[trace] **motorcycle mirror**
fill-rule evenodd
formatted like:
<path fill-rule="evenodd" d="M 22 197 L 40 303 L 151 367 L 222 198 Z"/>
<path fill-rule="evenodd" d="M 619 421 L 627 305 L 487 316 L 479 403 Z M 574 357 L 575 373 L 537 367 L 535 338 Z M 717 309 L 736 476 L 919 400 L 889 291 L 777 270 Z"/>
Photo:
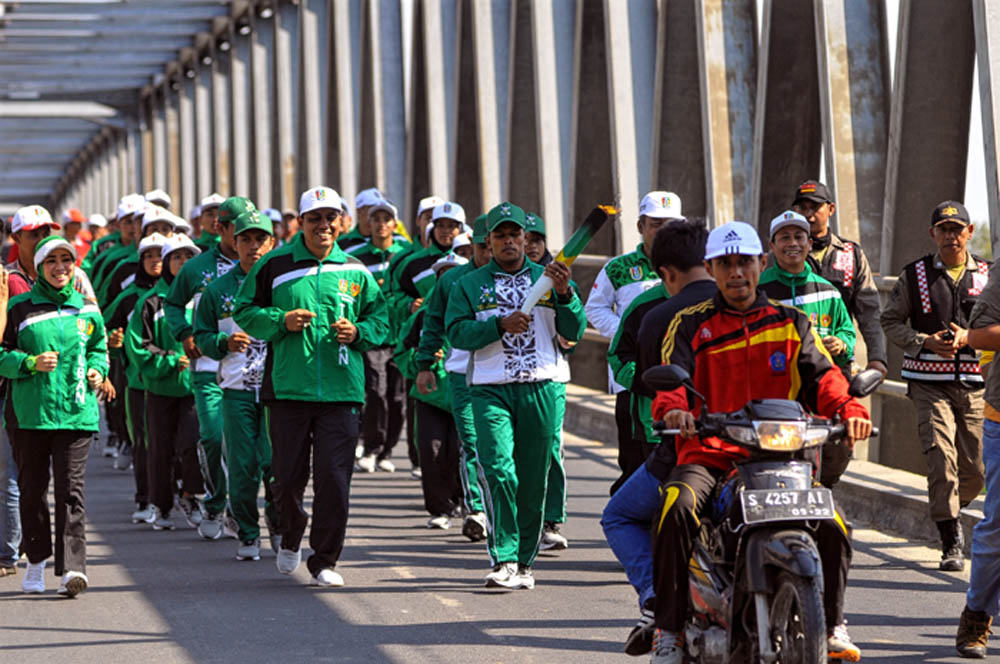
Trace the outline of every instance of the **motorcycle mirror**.
<path fill-rule="evenodd" d="M 675 365 L 660 365 L 648 369 L 643 373 L 642 378 L 647 387 L 655 391 L 671 391 L 690 384 L 691 378 L 687 371 L 680 367 Z"/>
<path fill-rule="evenodd" d="M 868 396 L 873 393 L 884 380 L 882 373 L 875 369 L 867 369 L 856 374 L 850 382 L 849 393 L 851 396 L 859 398 Z"/>

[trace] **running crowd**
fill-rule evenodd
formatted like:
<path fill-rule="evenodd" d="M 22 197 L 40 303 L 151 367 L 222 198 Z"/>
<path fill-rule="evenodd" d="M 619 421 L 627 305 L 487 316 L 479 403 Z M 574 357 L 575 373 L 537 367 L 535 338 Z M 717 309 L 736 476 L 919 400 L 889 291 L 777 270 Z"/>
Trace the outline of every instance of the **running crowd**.
<path fill-rule="evenodd" d="M 941 570 L 964 570 L 965 542 L 958 511 L 1000 478 L 1000 375 L 987 371 L 1000 341 L 1000 283 L 989 279 L 989 263 L 968 250 L 974 227 L 962 203 L 947 200 L 930 211 L 929 254 L 907 265 L 883 308 L 861 244 L 830 231 L 836 205 L 827 186 L 810 179 L 792 191 L 788 208 L 771 221 L 766 246 L 752 226 L 734 220 L 709 231 L 703 219 L 684 218 L 677 194 L 651 191 L 639 202 L 639 247 L 605 264 L 584 303 L 568 265 L 548 252 L 544 219 L 505 201 L 469 222 L 461 205 L 432 195 L 420 201 L 409 229 L 397 209 L 378 189 L 363 190 L 351 205 L 328 186 L 304 191 L 297 211 L 259 210 L 249 198 L 209 195 L 184 220 L 163 190 L 123 196 L 111 218 L 68 210 L 57 223 L 41 205 L 24 206 L 13 216 L 0 279 L 0 353 L 5 439 L 0 446 L 0 576 L 15 576 L 21 555 L 27 559 L 21 588 L 27 593 L 45 593 L 45 566 L 52 556 L 61 594 L 72 597 L 87 589 L 83 474 L 91 445 L 101 431 L 116 469 L 133 471 L 136 503 L 131 522 L 165 532 L 183 521 L 205 539 L 235 538 L 237 560 L 260 560 L 262 531 L 258 495 L 264 493 L 263 520 L 279 573 L 297 570 L 310 517 L 303 504 L 311 469 L 313 497 L 307 566 L 314 585 L 337 587 L 345 581 L 336 569 L 345 541 L 352 473 L 396 472 L 391 454 L 404 435 L 414 478 L 420 479 L 429 528 L 448 529 L 457 521 L 465 538 L 487 545 L 489 588 L 534 588 L 533 562 L 539 550 L 565 550 L 566 490 L 562 430 L 570 358 L 588 323 L 608 339 L 609 390 L 616 395 L 619 475 L 601 521 L 609 544 L 638 594 L 640 619 L 625 641 L 629 654 L 651 653 L 654 664 L 681 664 L 687 605 L 687 563 L 701 507 L 740 452 L 690 434 L 694 415 L 686 399 L 648 389 L 640 376 L 662 362 L 686 367 L 713 411 L 735 410 L 734 394 L 795 394 L 814 413 L 845 418 L 850 445 L 824 447 L 819 482 L 833 487 L 849 464 L 853 444 L 871 433 L 868 411 L 847 393 L 848 380 L 857 370 L 855 325 L 866 343 L 867 367 L 888 374 L 886 338 L 903 351 L 902 373 L 918 413 L 918 436 L 927 458 L 930 511 L 941 535 Z M 984 657 L 992 618 L 1000 609 L 1000 488 L 987 493 L 986 519 L 975 530 L 970 587 L 956 645 L 963 656 Z M 851 558 L 850 525 L 840 520 L 817 537 L 823 564 L 829 657 L 858 662 L 860 654 L 847 632 L 842 603 Z M 683 431 L 674 442 L 661 443 L 653 420 Z M 528 292 L 543 277 L 552 285 L 533 306 Z M 54 538 L 47 503 L 50 468 L 55 490 Z M 740 325 L 763 340 L 736 343 Z M 664 501 L 672 486 L 685 487 L 684 498 Z M 795 351 L 767 355 L 775 342 Z"/>

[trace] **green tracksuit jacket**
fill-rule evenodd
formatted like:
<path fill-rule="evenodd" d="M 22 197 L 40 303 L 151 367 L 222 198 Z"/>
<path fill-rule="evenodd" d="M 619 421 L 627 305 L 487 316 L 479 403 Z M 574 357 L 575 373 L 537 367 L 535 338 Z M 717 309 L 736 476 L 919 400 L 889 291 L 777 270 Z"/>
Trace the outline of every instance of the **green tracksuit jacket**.
<path fill-rule="evenodd" d="M 121 232 L 116 230 L 110 233 L 98 241 L 87 254 L 81 263 L 81 267 L 89 277 L 93 277 L 93 267 L 98 258 L 120 242 Z"/>
<path fill-rule="evenodd" d="M 426 310 L 426 302 L 404 324 L 394 355 L 396 363 L 404 377 L 411 381 L 415 380 L 417 373 L 422 369 L 417 369 L 414 361 L 417 345 L 423 336 L 421 328 L 425 323 Z M 428 394 L 420 393 L 415 383 L 408 394 L 415 399 L 426 403 L 448 412 L 452 413 L 452 407 L 447 374 L 444 360 L 437 360 L 425 369 L 434 372 L 437 389 Z M 449 347 L 446 341 L 443 349 L 447 355 Z"/>
<path fill-rule="evenodd" d="M 139 277 L 125 288 L 114 301 L 103 310 L 105 327 L 109 332 L 119 328 L 125 331 L 133 315 L 137 301 L 155 286 L 155 280 L 141 272 Z M 128 360 L 123 347 L 110 349 L 110 354 L 115 357 L 120 357 L 124 360 L 126 381 L 127 387 L 138 390 L 144 390 L 142 378 L 136 365 Z"/>
<path fill-rule="evenodd" d="M 151 290 L 139 298 L 125 332 L 123 344 L 128 361 L 136 366 L 142 377 L 144 389 L 153 394 L 170 397 L 184 397 L 192 395 L 191 368 L 180 370 L 178 361 L 184 353 L 182 344 L 176 340 L 169 330 L 164 314 L 163 303 L 170 286 L 165 278 L 161 278 Z M 189 321 L 191 316 L 189 303 L 187 316 Z"/>
<path fill-rule="evenodd" d="M 433 263 L 451 249 L 442 247 L 433 242 L 427 247 L 418 249 L 393 265 L 390 270 L 389 288 L 387 295 L 390 321 L 393 332 L 391 340 L 394 344 L 397 340 L 402 327 L 411 314 L 410 307 L 417 298 L 425 298 L 430 292 L 436 282 L 436 276 L 430 268 Z"/>
<path fill-rule="evenodd" d="M 8 317 L 0 353 L 0 376 L 11 379 L 11 396 L 18 427 L 24 429 L 97 431 L 99 419 L 98 404 L 94 393 L 88 386 L 86 375 L 89 369 L 95 369 L 104 377 L 108 372 L 106 338 L 99 309 L 96 305 L 86 303 L 81 295 L 75 291 L 62 305 L 50 299 L 37 284 L 30 291 L 12 298 L 8 305 Z M 57 368 L 51 372 L 37 372 L 27 368 L 28 358 L 53 349 L 59 352 Z"/>
<path fill-rule="evenodd" d="M 783 304 L 796 307 L 807 313 L 812 324 L 821 337 L 835 336 L 846 344 L 845 352 L 833 358 L 839 367 L 849 367 L 853 359 L 856 337 L 855 328 L 838 289 L 830 282 L 813 271 L 807 261 L 802 272 L 793 275 L 774 264 L 761 274 L 759 285 L 767 294 L 769 298 L 776 300 Z"/>
<path fill-rule="evenodd" d="M 96 290 L 98 302 L 102 308 L 108 305 L 119 295 L 130 278 L 134 278 L 135 271 L 139 263 L 139 259 L 137 247 L 133 245 L 118 260 L 116 266 L 109 268 L 99 290 Z"/>
<path fill-rule="evenodd" d="M 631 390 L 633 381 L 641 379 L 635 377 L 636 359 L 640 343 L 656 343 L 657 340 L 638 340 L 638 333 L 642 318 L 650 310 L 668 299 L 667 291 L 662 286 L 648 289 L 633 299 L 622 315 L 620 325 L 607 353 L 607 357 L 615 381 L 630 391 L 631 412 L 638 412 L 645 427 L 645 432 L 633 431 L 632 438 L 655 444 L 661 441 L 652 429 L 651 409 L 652 399 Z"/>
<path fill-rule="evenodd" d="M 476 269 L 475 264 L 471 261 L 463 265 L 447 270 L 435 285 L 423 306 L 426 312 L 424 317 L 420 340 L 415 356 L 414 361 L 417 371 L 428 370 L 436 361 L 435 353 L 447 344 L 444 326 L 444 320 L 449 298 L 454 285 L 460 278 Z M 463 353 L 462 357 L 467 364 L 467 353 Z M 464 373 L 464 365 L 460 370 L 456 368 L 457 372 Z"/>
<path fill-rule="evenodd" d="M 386 250 L 379 249 L 369 242 L 365 242 L 350 247 L 344 251 L 364 264 L 383 291 L 387 292 L 389 287 L 388 278 L 391 261 L 395 256 L 404 251 L 410 246 L 406 243 L 394 241 Z"/>
<path fill-rule="evenodd" d="M 120 242 L 99 256 L 93 267 L 92 284 L 96 293 L 100 293 L 102 287 L 105 281 L 113 272 L 117 267 L 120 261 L 129 257 L 136 249 L 134 242 L 124 246 Z"/>
<path fill-rule="evenodd" d="M 175 339 L 182 341 L 193 334 L 194 328 L 191 317 L 186 308 L 189 303 L 196 310 L 201 296 L 207 286 L 214 280 L 229 272 L 237 262 L 223 255 L 217 242 L 211 248 L 187 261 L 172 283 L 164 302 L 165 317 L 171 333 Z M 196 372 L 210 372 L 215 373 L 218 369 L 218 361 L 206 355 L 192 362 L 192 370 Z"/>
<path fill-rule="evenodd" d="M 384 345 L 388 328 L 385 301 L 378 285 L 366 268 L 335 246 L 327 257 L 321 260 L 310 252 L 301 233 L 289 243 L 270 252 L 258 261 L 247 276 L 237 296 L 233 319 L 249 336 L 268 342 L 267 362 L 261 395 L 264 400 L 296 400 L 318 402 L 346 402 L 365 403 L 365 375 L 362 352 Z M 289 332 L 283 319 L 287 312 L 299 308 L 318 314 L 302 332 Z M 350 344 L 340 344 L 331 326 L 340 316 L 349 320 L 357 327 L 358 337 Z"/>

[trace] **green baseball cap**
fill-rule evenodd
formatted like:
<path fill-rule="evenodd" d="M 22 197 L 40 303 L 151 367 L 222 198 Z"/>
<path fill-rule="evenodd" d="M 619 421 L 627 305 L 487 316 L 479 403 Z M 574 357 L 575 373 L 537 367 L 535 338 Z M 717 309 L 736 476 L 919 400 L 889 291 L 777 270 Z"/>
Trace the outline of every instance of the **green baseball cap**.
<path fill-rule="evenodd" d="M 249 211 L 257 211 L 255 204 L 248 198 L 235 196 L 227 199 L 219 206 L 218 217 L 219 222 L 226 224 L 232 223 L 241 215 Z"/>
<path fill-rule="evenodd" d="M 534 232 L 544 236 L 546 235 L 546 228 L 544 220 L 541 217 L 534 213 L 527 213 L 525 219 L 526 219 L 525 230 L 530 232 Z"/>
<path fill-rule="evenodd" d="M 268 216 L 256 210 L 250 210 L 237 216 L 234 222 L 235 229 L 234 236 L 249 230 L 261 230 L 273 236 L 273 223 Z"/>
<path fill-rule="evenodd" d="M 523 229 L 526 227 L 526 219 L 523 209 L 509 202 L 506 201 L 490 209 L 487 215 L 487 230 L 491 232 L 502 223 L 506 222 L 510 222 L 514 223 Z"/>
<path fill-rule="evenodd" d="M 472 242 L 478 244 L 484 243 L 486 241 L 486 237 L 488 233 L 487 228 L 487 214 L 482 214 L 475 219 L 473 226 Z"/>

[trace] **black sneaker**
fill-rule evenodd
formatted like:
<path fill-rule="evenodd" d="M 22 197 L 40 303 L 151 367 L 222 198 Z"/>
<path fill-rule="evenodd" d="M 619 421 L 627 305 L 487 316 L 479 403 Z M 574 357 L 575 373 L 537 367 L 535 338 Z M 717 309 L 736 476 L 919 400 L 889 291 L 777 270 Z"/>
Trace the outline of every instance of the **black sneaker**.
<path fill-rule="evenodd" d="M 640 618 L 627 637 L 624 650 L 626 654 L 633 656 L 638 656 L 646 654 L 652 651 L 653 641 L 653 637 L 656 629 L 655 622 L 655 615 L 651 606 L 646 606 L 642 609 Z"/>
<path fill-rule="evenodd" d="M 945 549 L 942 555 L 942 558 L 939 564 L 939 569 L 943 571 L 964 571 L 964 555 L 962 550 L 958 545 L 954 545 Z"/>

